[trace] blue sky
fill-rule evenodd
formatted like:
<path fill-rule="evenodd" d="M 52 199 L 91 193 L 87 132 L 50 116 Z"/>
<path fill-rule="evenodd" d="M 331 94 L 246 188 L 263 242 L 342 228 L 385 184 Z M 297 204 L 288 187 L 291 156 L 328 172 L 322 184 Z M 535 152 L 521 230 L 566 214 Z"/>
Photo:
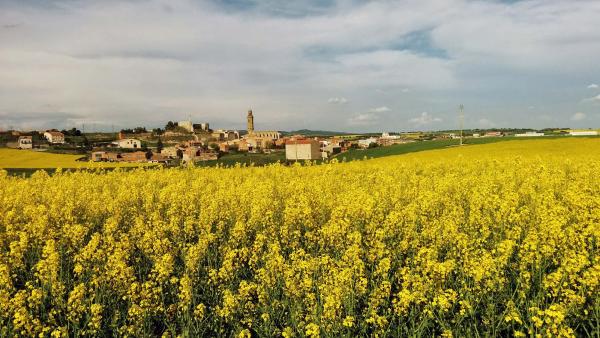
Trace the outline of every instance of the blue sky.
<path fill-rule="evenodd" d="M 553 127 L 600 128 L 600 33 L 596 22 L 600 14 L 600 1 L 525 0 L 521 1 L 431 0 L 386 1 L 330 0 L 287 1 L 265 0 L 140 0 L 118 1 L 36 0 L 2 1 L 0 10 L 0 128 L 64 128 L 73 126 L 109 130 L 114 127 L 159 126 L 170 120 L 208 121 L 216 128 L 244 128 L 245 111 L 252 106 L 258 128 L 288 130 L 305 128 L 351 131 L 392 131 L 448 129 L 457 127 L 457 106 L 464 103 L 467 128 L 529 127 L 536 128 Z"/>

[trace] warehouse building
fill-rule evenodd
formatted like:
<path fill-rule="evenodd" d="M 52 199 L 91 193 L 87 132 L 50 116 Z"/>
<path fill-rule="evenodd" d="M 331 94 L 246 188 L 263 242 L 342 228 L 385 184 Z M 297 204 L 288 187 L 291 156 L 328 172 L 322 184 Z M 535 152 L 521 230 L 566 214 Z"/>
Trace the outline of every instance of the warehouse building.
<path fill-rule="evenodd" d="M 316 160 L 321 158 L 320 144 L 318 141 L 311 139 L 293 139 L 287 141 L 285 147 L 287 160 Z"/>

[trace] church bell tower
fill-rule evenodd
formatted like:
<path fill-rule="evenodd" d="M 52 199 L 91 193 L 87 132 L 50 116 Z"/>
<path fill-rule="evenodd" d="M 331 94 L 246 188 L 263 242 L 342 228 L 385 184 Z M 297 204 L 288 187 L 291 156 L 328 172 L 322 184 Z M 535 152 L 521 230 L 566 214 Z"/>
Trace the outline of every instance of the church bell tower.
<path fill-rule="evenodd" d="M 247 119 L 247 130 L 248 134 L 253 134 L 254 130 L 254 128 L 253 113 L 251 109 L 248 110 Z"/>

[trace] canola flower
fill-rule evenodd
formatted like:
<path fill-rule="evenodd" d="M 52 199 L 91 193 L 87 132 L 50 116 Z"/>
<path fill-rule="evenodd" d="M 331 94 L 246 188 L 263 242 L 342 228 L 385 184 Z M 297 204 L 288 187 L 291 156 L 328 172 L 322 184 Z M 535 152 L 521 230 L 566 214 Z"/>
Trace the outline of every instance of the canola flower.
<path fill-rule="evenodd" d="M 359 162 L 264 167 L 202 168 L 100 172 L 37 173 L 28 179 L 11 177 L 0 171 L 0 336 L 68 337 L 73 336 L 236 336 L 245 337 L 268 336 L 295 337 L 360 336 L 598 336 L 600 332 L 600 139 L 566 139 L 509 142 L 441 150 Z"/>

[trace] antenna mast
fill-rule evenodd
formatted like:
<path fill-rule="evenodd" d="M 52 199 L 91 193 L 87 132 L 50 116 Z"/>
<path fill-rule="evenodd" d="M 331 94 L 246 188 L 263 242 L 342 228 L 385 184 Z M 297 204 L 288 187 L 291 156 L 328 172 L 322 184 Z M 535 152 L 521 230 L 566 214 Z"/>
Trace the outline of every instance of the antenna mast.
<path fill-rule="evenodd" d="M 461 103 L 459 107 L 460 113 L 459 117 L 460 119 L 460 144 L 462 147 L 463 143 L 463 135 L 464 117 L 464 105 L 462 104 Z"/>

